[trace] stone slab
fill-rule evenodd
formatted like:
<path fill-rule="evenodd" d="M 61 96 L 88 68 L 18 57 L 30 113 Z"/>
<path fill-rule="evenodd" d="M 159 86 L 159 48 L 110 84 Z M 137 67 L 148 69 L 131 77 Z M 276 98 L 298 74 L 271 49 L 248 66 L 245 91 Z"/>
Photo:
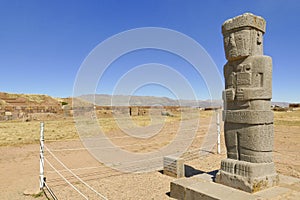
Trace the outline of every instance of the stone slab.
<path fill-rule="evenodd" d="M 23 193 L 23 195 L 28 196 L 34 196 L 39 194 L 43 191 L 38 188 L 27 188 Z"/>
<path fill-rule="evenodd" d="M 252 195 L 238 190 L 236 191 L 229 187 L 211 182 L 199 182 L 197 183 L 192 185 L 186 189 L 186 199 L 195 199 L 216 200 L 222 200 L 220 199 L 229 200 L 239 200 L 243 199 L 254 200 L 258 200 L 259 198 L 258 196 Z"/>
<path fill-rule="evenodd" d="M 281 181 L 279 185 L 253 194 L 249 193 L 236 189 L 220 184 L 216 183 L 212 181 L 213 176 L 206 174 L 202 174 L 188 178 L 182 178 L 171 182 L 171 189 L 170 196 L 175 199 L 182 200 L 239 200 L 243 199 L 256 200 L 280 200 L 284 199 L 297 200 L 299 199 L 300 189 L 300 179 L 295 178 L 281 175 L 279 175 L 280 181 Z"/>
<path fill-rule="evenodd" d="M 173 156 L 165 156 L 163 159 L 163 173 L 166 175 L 171 176 L 176 178 L 180 178 L 185 176 L 184 159 Z"/>
<path fill-rule="evenodd" d="M 183 178 L 176 180 L 172 182 L 171 181 L 170 188 L 171 186 L 170 196 L 176 199 L 178 199 L 182 200 L 186 199 L 185 197 L 186 193 L 186 189 L 193 185 L 194 184 L 196 184 L 199 180 L 195 179 L 197 178 L 191 177 L 193 178 Z"/>
<path fill-rule="evenodd" d="M 261 191 L 255 194 L 258 195 L 266 199 L 274 199 L 279 198 L 279 197 L 284 195 L 287 194 L 291 193 L 291 190 L 287 188 L 281 187 L 276 186 L 276 187 L 269 188 L 265 190 Z"/>
<path fill-rule="evenodd" d="M 275 200 L 281 200 L 285 199 L 294 200 L 299 200 L 300 198 L 300 179 L 288 176 L 283 175 L 279 175 L 280 182 L 278 186 L 270 188 L 267 189 L 256 193 L 258 195 L 266 199 Z"/>
<path fill-rule="evenodd" d="M 280 173 L 279 177 L 281 185 L 285 184 L 287 185 L 300 184 L 300 179 L 293 177 L 282 175 Z"/>
<path fill-rule="evenodd" d="M 228 200 L 234 200 L 247 199 L 252 200 L 259 199 L 251 194 L 232 188 L 219 184 L 212 182 L 213 176 L 205 173 L 200 175 L 194 176 L 190 178 L 184 178 L 176 180 L 171 183 L 171 189 L 170 196 L 175 199 L 182 200 L 192 200 L 196 199 L 205 200 L 217 200 L 221 199 Z"/>

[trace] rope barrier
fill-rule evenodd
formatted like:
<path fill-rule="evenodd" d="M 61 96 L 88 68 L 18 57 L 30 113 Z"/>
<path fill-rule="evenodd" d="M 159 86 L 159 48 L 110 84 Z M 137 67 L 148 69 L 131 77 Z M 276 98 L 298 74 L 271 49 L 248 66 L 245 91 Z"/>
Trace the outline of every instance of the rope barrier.
<path fill-rule="evenodd" d="M 54 200 L 58 200 L 58 199 L 54 193 L 49 186 L 45 183 L 44 184 L 44 185 L 48 191 L 50 195 L 51 195 Z"/>
<path fill-rule="evenodd" d="M 79 168 L 77 168 L 69 169 L 73 171 L 86 170 L 97 169 L 109 167 L 110 166 L 103 166 L 105 165 L 101 166 L 87 167 Z M 199 148 L 201 149 L 198 148 L 191 150 L 183 153 L 186 154 L 193 154 L 197 153 L 201 151 L 205 151 L 206 150 Z M 190 155 L 184 155 L 183 158 L 187 158 L 188 159 Z M 47 171 L 47 173 L 55 173 L 55 171 Z M 58 170 L 61 172 L 65 172 L 68 170 Z M 162 158 L 160 157 L 154 157 L 153 159 Z M 50 150 L 53 152 L 58 151 L 56 150 Z M 137 161 L 133 162 L 131 163 L 134 163 L 139 162 Z M 143 160 L 138 160 L 141 161 L 145 161 L 145 159 Z M 63 149 L 59 150 L 62 151 L 63 151 Z M 148 158 L 147 160 L 149 160 Z"/>
<path fill-rule="evenodd" d="M 117 139 L 132 138 L 132 136 L 131 136 L 125 135 L 127 136 L 121 136 L 111 137 L 107 136 L 102 138 L 84 138 L 84 140 L 106 140 Z M 80 143 L 81 139 L 79 138 L 77 139 L 65 139 L 61 140 L 51 139 L 53 140 L 46 139 L 48 143 L 49 142 L 57 142 L 74 141 L 79 141 Z M 187 131 L 196 130 L 196 128 L 193 128 L 189 129 L 183 129 L 180 131 Z M 201 128 L 208 127 L 211 125 L 202 125 L 197 127 L 199 128 L 197 129 Z M 113 131 L 112 133 L 114 133 Z"/>
<path fill-rule="evenodd" d="M 71 169 L 66 166 L 53 152 L 72 151 L 76 151 L 96 149 L 106 149 L 127 147 L 134 146 L 142 146 L 156 144 L 166 144 L 161 142 L 152 142 L 144 144 L 133 144 L 120 146 L 110 147 L 81 148 L 57 149 L 51 150 L 46 146 L 44 146 L 45 150 L 65 169 L 61 170 L 58 170 L 52 165 L 48 159 L 44 158 L 45 162 L 54 170 L 46 173 L 57 173 L 61 178 L 64 181 L 74 189 L 78 193 L 85 199 L 89 197 L 85 195 L 66 178 L 68 176 L 63 176 L 61 172 L 69 172 L 72 176 L 68 178 L 75 178 L 92 191 L 96 194 L 103 199 L 107 200 L 107 198 L 101 194 L 96 190 L 85 182 L 81 177 L 88 177 L 92 176 L 95 180 L 95 176 L 99 176 L 103 175 L 108 176 L 116 176 L 129 172 L 121 172 L 111 168 L 116 166 L 116 163 L 105 164 L 106 166 L 85 167 L 81 168 Z M 135 163 L 146 162 L 152 162 L 151 165 L 153 167 L 160 167 L 161 160 L 162 156 L 152 158 L 148 159 L 143 159 L 135 161 L 126 161 L 121 163 L 117 163 L 122 169 L 127 170 L 131 172 L 137 172 L 142 170 L 146 170 L 150 167 L 143 165 L 135 165 Z M 201 151 L 207 151 L 199 148 L 193 150 L 185 152 L 182 156 L 185 160 L 193 157 L 193 152 L 197 153 Z M 132 138 L 132 136 L 127 135 L 125 136 L 106 137 L 100 138 L 96 138 L 98 140 L 108 140 L 117 139 Z M 106 169 L 99 172 L 85 173 L 77 175 L 73 171 L 83 170 L 100 169 Z M 76 141 L 81 142 L 80 138 L 76 139 L 50 140 L 46 140 L 49 142 L 57 142 Z M 180 131 L 198 131 L 202 127 L 209 127 L 212 125 L 206 125 L 200 126 L 200 124 L 197 128 L 183 129 Z M 175 142 L 178 142 L 193 139 L 205 137 L 205 135 L 199 135 L 194 137 L 175 140 Z M 53 198 L 55 200 L 57 200 L 57 198 L 49 186 L 44 182 L 45 187 Z M 95 138 L 88 138 L 84 138 L 84 140 L 95 140 Z M 171 155 L 178 155 L 178 153 L 175 153 Z"/>
<path fill-rule="evenodd" d="M 46 147 L 48 146 L 45 146 L 45 149 L 51 154 L 54 159 L 58 162 L 69 172 L 75 177 L 82 183 L 87 187 L 94 192 L 103 199 L 107 200 L 107 198 L 105 197 L 89 185 L 85 182 L 78 176 L 74 173 L 65 165 Z"/>
<path fill-rule="evenodd" d="M 76 191 L 84 198 L 88 200 L 87 196 L 86 196 L 78 189 L 70 182 L 53 166 L 45 157 L 45 160 L 52 169 L 55 170 L 58 175 L 67 183 Z"/>
<path fill-rule="evenodd" d="M 151 143 L 141 144 L 133 144 L 120 146 L 108 147 L 100 147 L 88 148 L 82 147 L 84 148 L 77 148 L 61 149 L 55 149 L 50 151 L 54 152 L 69 151 L 74 151 L 91 150 L 97 150 L 95 149 L 99 150 L 110 149 L 119 148 L 135 146 L 144 146 L 156 144 L 165 144 L 165 141 L 164 143 L 160 142 L 149 142 Z M 192 138 L 188 138 L 175 140 L 175 142 L 185 141 L 188 140 L 198 138 L 205 137 L 201 135 L 202 136 L 196 136 Z"/>
<path fill-rule="evenodd" d="M 97 169 L 101 168 L 105 168 L 105 166 L 99 166 L 97 167 L 89 167 L 75 168 L 70 169 L 70 170 L 75 171 L 86 170 Z M 47 171 L 47 173 L 57 173 L 54 171 Z M 67 170 L 58 170 L 61 172 L 67 172 Z"/>
<path fill-rule="evenodd" d="M 128 170 L 133 168 L 137 166 L 131 164 L 137 163 L 154 160 L 155 163 L 155 160 L 161 161 L 159 160 L 163 157 L 160 156 L 159 156 L 148 159 L 142 159 L 135 161 L 131 161 L 119 163 L 119 167 L 123 165 L 122 169 L 126 169 Z M 108 169 L 104 171 L 102 169 L 102 174 L 106 174 L 106 173 L 111 171 L 115 169 L 111 169 L 110 167 L 115 166 L 115 163 L 109 163 L 104 166 L 92 167 L 80 168 L 72 169 L 73 170 L 71 171 L 78 170 L 86 170 L 95 169 L 108 168 Z M 198 149 L 198 148 L 193 150 L 185 152 L 185 153 L 189 155 L 183 155 L 182 158 L 184 158 L 186 161 L 191 160 L 195 157 L 195 154 L 201 152 L 199 151 L 204 151 L 206 152 L 208 150 L 202 149 Z M 61 172 L 65 172 L 71 170 L 71 169 L 67 169 L 63 170 L 58 170 Z M 54 171 L 48 171 L 48 173 L 54 173 Z M 177 155 L 177 153 L 173 153 L 175 154 L 170 154 L 173 155 Z M 209 151 L 207 152 L 210 153 L 214 153 L 210 151 Z M 138 169 L 134 171 L 138 171 L 140 169 Z M 120 172 L 123 173 L 125 172 Z M 84 175 L 83 173 L 82 175 Z"/>

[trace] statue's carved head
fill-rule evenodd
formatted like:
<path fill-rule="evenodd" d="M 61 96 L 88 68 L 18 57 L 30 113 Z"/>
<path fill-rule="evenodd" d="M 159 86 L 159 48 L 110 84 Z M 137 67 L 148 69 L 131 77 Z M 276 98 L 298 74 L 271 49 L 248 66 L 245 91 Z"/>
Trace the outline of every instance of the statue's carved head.
<path fill-rule="evenodd" d="M 237 60 L 244 58 L 251 55 L 263 55 L 263 35 L 265 31 L 265 26 L 266 24 L 264 19 L 249 13 L 247 13 L 228 20 L 224 23 L 222 27 L 222 31 L 224 38 L 224 46 L 226 57 L 226 59 L 230 61 Z"/>

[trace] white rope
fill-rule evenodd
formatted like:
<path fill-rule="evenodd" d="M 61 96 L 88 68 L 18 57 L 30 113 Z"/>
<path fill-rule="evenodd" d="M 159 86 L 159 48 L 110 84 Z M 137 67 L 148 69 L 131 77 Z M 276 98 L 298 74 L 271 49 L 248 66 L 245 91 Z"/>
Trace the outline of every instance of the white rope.
<path fill-rule="evenodd" d="M 76 141 L 80 142 L 81 141 L 80 138 L 73 138 L 59 139 L 49 139 L 45 138 L 46 141 L 49 142 L 61 142 L 72 141 Z"/>
<path fill-rule="evenodd" d="M 53 166 L 45 157 L 45 160 L 54 171 L 59 175 L 60 175 L 61 178 L 65 181 L 76 191 L 83 197 L 88 200 L 88 197 L 86 196 L 80 191 L 70 182 Z"/>
<path fill-rule="evenodd" d="M 92 148 L 83 148 L 65 149 L 51 150 L 50 152 L 49 148 L 47 148 L 50 154 L 57 158 L 51 151 L 55 152 L 64 151 L 70 151 L 94 149 L 102 149 L 115 148 L 133 146 L 140 145 L 142 144 L 134 144 L 132 145 L 127 145 L 115 147 L 110 147 L 98 148 L 100 147 Z M 157 159 L 162 157 L 153 157 L 155 158 L 148 159 L 144 159 L 136 161 L 132 161 L 119 163 L 120 164 L 126 165 L 140 162 L 152 160 Z M 103 168 L 106 166 L 100 166 L 98 167 L 90 167 L 82 168 L 72 169 L 72 171 L 76 170 L 95 169 L 99 168 Z M 204 150 L 202 149 L 195 148 L 195 149 L 185 152 L 185 154 L 188 153 L 190 153 L 202 151 Z M 183 157 L 184 158 L 188 160 L 189 159 L 194 155 L 192 154 L 193 155 L 189 154 L 191 155 L 182 155 Z M 61 172 L 66 171 L 68 171 L 76 176 L 74 173 L 70 172 L 70 169 L 66 167 L 65 166 L 66 170 L 60 170 Z M 158 144 L 164 144 L 155 142 L 153 143 L 149 143 L 143 145 Z M 176 140 L 177 141 L 189 140 L 191 138 L 184 138 L 186 139 Z M 202 135 L 193 137 L 194 139 L 196 138 L 203 137 L 205 136 Z M 185 130 L 195 130 L 195 128 L 191 128 L 193 129 L 182 129 Z M 175 156 L 178 153 L 174 153 Z M 205 125 L 206 127 L 210 125 Z M 129 136 L 124 136 L 127 137 L 131 137 Z M 114 165 L 112 162 L 111 165 Z M 109 163 L 107 166 L 108 167 L 109 167 Z M 64 166 L 63 163 L 62 165 Z M 126 167 L 129 168 L 131 167 Z"/>
<path fill-rule="evenodd" d="M 88 170 L 101 168 L 105 168 L 107 166 L 100 166 L 96 167 L 97 166 L 93 167 L 88 167 L 76 168 L 72 168 L 69 170 L 73 171 Z M 47 173 L 55 173 L 55 171 L 47 171 Z M 58 170 L 61 172 L 65 172 L 68 170 Z"/>
<path fill-rule="evenodd" d="M 107 149 L 120 148 L 124 147 L 139 146 L 144 146 L 156 144 L 163 144 L 166 142 L 148 142 L 150 143 L 140 144 L 134 144 L 119 146 L 108 147 L 104 147 L 84 148 L 86 147 L 80 148 L 74 148 L 58 149 L 53 149 L 50 151 L 54 152 L 69 151 L 74 151 L 91 150 L 102 150 Z M 204 137 L 203 135 L 199 135 L 201 136 L 196 136 L 191 138 L 179 139 L 173 141 L 175 142 L 185 141 L 187 140 L 199 138 Z"/>
<path fill-rule="evenodd" d="M 199 153 L 201 151 L 206 151 L 200 148 L 195 148 L 195 149 L 185 152 L 184 153 L 182 156 L 186 161 L 194 159 L 192 158 L 198 155 L 196 154 Z M 77 168 L 71 169 L 70 170 L 74 171 L 85 170 L 96 169 L 105 168 L 109 168 L 106 170 L 101 172 L 100 174 L 104 174 L 111 171 L 112 170 L 109 165 L 110 164 L 106 164 L 106 166 L 90 167 Z M 118 164 L 122 165 L 126 164 L 127 166 L 130 164 L 146 161 L 157 159 L 161 158 L 161 156 L 157 157 L 154 157 L 150 159 L 144 159 L 136 161 L 124 162 Z M 66 169 L 64 170 L 59 170 L 60 172 L 64 172 L 69 171 Z M 55 173 L 55 171 L 47 171 L 47 173 Z M 173 153 L 175 154 L 170 154 L 173 155 L 177 155 L 177 153 Z M 111 166 L 115 165 L 112 163 L 110 163 Z M 124 168 L 124 169 L 128 169 L 131 167 L 126 167 L 128 168 Z M 188 154 L 189 155 L 184 155 L 184 154 Z M 137 169 L 136 171 L 138 171 Z M 95 171 L 94 173 L 96 173 Z M 199 156 L 200 158 L 200 155 Z"/>
<path fill-rule="evenodd" d="M 55 159 L 58 162 L 67 170 L 75 177 L 86 186 L 91 190 L 94 192 L 103 199 L 107 200 L 107 198 L 105 197 L 89 185 L 85 182 L 79 177 L 74 173 L 66 166 L 48 149 L 46 145 L 45 147 L 46 149 Z"/>
<path fill-rule="evenodd" d="M 44 185 L 49 193 L 52 197 L 54 200 L 58 200 L 56 196 L 49 186 L 45 183 L 44 184 Z M 45 192 L 45 191 L 44 190 L 44 192 Z"/>
<path fill-rule="evenodd" d="M 125 136 L 121 136 L 111 137 L 107 136 L 102 138 L 96 138 L 98 140 L 106 140 L 117 139 L 132 138 L 132 136 L 128 136 L 129 135 Z M 63 139 L 59 140 L 53 139 L 44 139 L 48 142 L 57 142 L 74 141 L 81 141 L 81 139 L 79 138 L 77 139 Z M 183 129 L 180 131 L 187 131 L 196 130 L 196 128 L 193 128 L 189 129 Z M 208 127 L 211 125 L 202 125 L 198 126 L 198 130 L 200 128 Z M 95 138 L 88 138 L 84 138 L 84 140 L 95 140 Z M 110 132 L 113 133 L 115 132 Z"/>
<path fill-rule="evenodd" d="M 69 169 L 73 171 L 86 170 L 97 169 L 109 167 L 110 166 L 95 166 L 93 167 L 89 167 L 75 168 Z M 191 150 L 184 152 L 183 156 L 185 158 L 189 158 L 190 155 L 184 155 L 185 154 L 193 154 L 197 153 L 201 151 L 203 151 L 203 149 L 195 147 Z M 149 159 L 145 159 L 137 161 L 130 162 L 130 163 L 134 163 L 147 160 L 151 160 Z M 55 173 L 55 171 L 47 171 L 47 173 Z M 69 170 L 67 170 L 58 170 L 61 172 L 65 172 Z M 151 159 L 161 158 L 162 157 L 155 157 Z M 58 150 L 51 150 L 53 152 Z M 174 155 L 176 154 L 175 152 Z"/>

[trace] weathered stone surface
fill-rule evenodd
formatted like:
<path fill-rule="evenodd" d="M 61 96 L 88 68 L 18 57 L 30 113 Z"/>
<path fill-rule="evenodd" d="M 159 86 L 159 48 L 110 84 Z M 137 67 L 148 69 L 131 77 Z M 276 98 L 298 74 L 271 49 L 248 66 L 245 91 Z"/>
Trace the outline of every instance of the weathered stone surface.
<path fill-rule="evenodd" d="M 170 197 L 180 200 L 194 200 L 198 199 L 205 200 L 238 200 L 242 199 L 263 200 L 258 196 L 254 195 L 219 184 L 212 182 L 212 176 L 208 174 L 202 174 L 189 178 L 184 178 L 171 182 L 171 188 Z M 211 176 L 210 180 L 206 177 Z"/>
<path fill-rule="evenodd" d="M 265 175 L 261 177 L 252 178 L 243 176 L 236 175 L 222 171 L 220 171 L 216 178 L 217 182 L 233 188 L 239 189 L 247 192 L 252 193 L 256 192 L 278 185 L 279 181 L 278 175 L 275 173 L 276 174 Z"/>
<path fill-rule="evenodd" d="M 232 141 L 226 143 L 227 153 L 227 157 L 231 159 L 241 160 L 256 163 L 267 163 L 272 162 L 273 136 L 274 138 L 273 131 L 273 124 L 255 125 L 250 125 L 229 123 L 225 122 L 224 127 L 226 129 L 225 140 L 228 141 Z"/>
<path fill-rule="evenodd" d="M 193 177 L 191 178 L 185 178 L 176 180 L 170 183 L 170 188 L 171 188 L 170 192 L 170 196 L 173 198 L 177 199 L 182 200 L 186 199 L 186 188 L 190 187 L 190 186 L 199 182 L 199 179 Z"/>
<path fill-rule="evenodd" d="M 253 163 L 242 161 L 235 160 L 231 159 L 226 159 L 221 161 L 221 167 L 222 171 L 238 175 L 248 177 L 260 177 L 265 175 L 266 174 L 272 174 L 276 173 L 274 163 Z"/>
<path fill-rule="evenodd" d="M 179 158 L 174 156 L 165 156 L 163 159 L 163 167 L 164 165 L 163 172 L 166 176 L 167 175 L 177 178 L 180 178 L 185 176 L 184 160 L 183 158 Z"/>
<path fill-rule="evenodd" d="M 223 160 L 221 164 L 221 169 L 216 178 L 216 182 L 249 192 L 255 192 L 278 184 L 278 176 L 276 173 L 272 157 L 274 135 L 273 126 L 273 113 L 271 109 L 270 101 L 272 97 L 272 60 L 270 57 L 263 55 L 263 35 L 265 31 L 266 24 L 263 18 L 249 13 L 245 13 L 232 19 L 227 20 L 222 27 L 222 31 L 224 38 L 224 45 L 227 62 L 224 67 L 225 89 L 223 93 L 224 107 L 223 117 L 224 123 L 225 140 L 227 151 L 227 159 Z"/>
<path fill-rule="evenodd" d="M 242 161 L 235 160 L 231 159 L 226 159 L 221 162 L 221 169 L 217 175 L 216 182 L 238 189 L 251 193 L 259 191 L 277 185 L 279 181 L 279 179 L 275 169 L 274 163 L 253 163 Z"/>
<path fill-rule="evenodd" d="M 206 178 L 210 174 L 202 174 L 189 178 L 184 178 L 176 180 L 171 183 L 171 197 L 176 199 L 185 200 L 205 199 L 210 200 L 241 200 L 245 199 L 250 200 L 250 199 L 261 200 L 284 200 L 282 199 L 298 200 L 300 192 L 300 179 L 279 175 L 280 182 L 278 186 L 273 187 L 260 191 L 254 193 L 250 193 L 239 190 L 232 187 L 228 187 L 224 185 L 215 183 Z M 258 181 L 255 187 L 259 187 L 263 185 L 264 181 L 260 182 Z M 271 175 L 267 177 L 272 179 Z M 227 178 L 226 175 L 223 177 Z M 229 173 L 229 178 L 231 175 Z M 270 180 L 268 178 L 267 182 Z M 245 177 L 241 177 L 245 179 Z"/>
<path fill-rule="evenodd" d="M 225 187 L 221 185 L 216 186 L 217 184 L 206 182 L 199 182 L 197 183 L 192 185 L 186 189 L 186 200 L 238 200 L 244 199 L 251 200 L 258 200 L 259 198 L 260 197 L 250 195 L 250 194 L 237 190 L 234 191 L 234 190 L 228 187 Z"/>
<path fill-rule="evenodd" d="M 264 19 L 262 17 L 253 15 L 252 13 L 246 13 L 244 14 L 231 19 L 229 19 L 226 21 L 224 23 L 222 27 L 222 33 L 225 34 L 230 31 L 243 27 L 249 27 L 257 29 L 263 32 L 264 34 L 266 27 L 266 23 Z"/>
<path fill-rule="evenodd" d="M 272 111 L 256 110 L 228 110 L 224 112 L 223 113 L 223 118 L 224 118 L 226 122 L 236 123 L 249 124 L 268 124 L 273 123 L 273 113 Z"/>
<path fill-rule="evenodd" d="M 232 19 L 227 20 L 222 27 L 222 31 L 224 38 L 224 44 L 226 56 L 227 60 L 232 61 L 240 59 L 252 55 L 263 55 L 263 36 L 265 29 L 266 24 L 264 19 L 249 13 L 245 13 L 244 15 L 238 16 Z"/>

